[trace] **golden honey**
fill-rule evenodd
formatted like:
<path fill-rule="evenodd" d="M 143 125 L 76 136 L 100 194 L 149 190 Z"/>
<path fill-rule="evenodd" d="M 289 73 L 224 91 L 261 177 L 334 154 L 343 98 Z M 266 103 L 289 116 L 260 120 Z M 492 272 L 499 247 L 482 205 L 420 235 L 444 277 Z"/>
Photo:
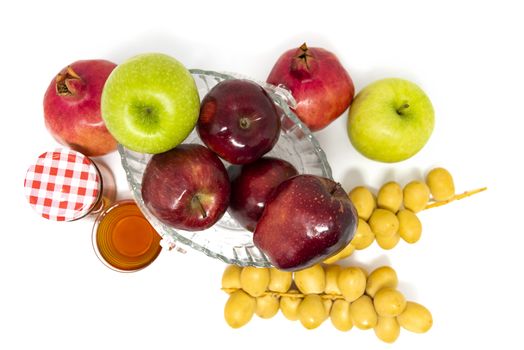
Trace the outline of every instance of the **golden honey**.
<path fill-rule="evenodd" d="M 146 267 L 156 259 L 161 250 L 160 242 L 161 238 L 142 213 L 134 201 L 130 200 L 124 200 L 116 203 L 103 212 L 97 219 L 93 231 L 93 244 L 94 248 L 102 262 L 108 266 L 118 271 L 127 272 L 135 271 Z"/>

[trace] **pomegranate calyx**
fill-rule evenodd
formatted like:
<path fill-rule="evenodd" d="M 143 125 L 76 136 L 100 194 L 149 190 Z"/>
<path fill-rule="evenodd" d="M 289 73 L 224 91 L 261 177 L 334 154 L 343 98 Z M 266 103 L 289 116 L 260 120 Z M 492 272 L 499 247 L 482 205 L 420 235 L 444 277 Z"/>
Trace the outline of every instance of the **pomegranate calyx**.
<path fill-rule="evenodd" d="M 291 72 L 296 76 L 303 79 L 309 77 L 312 72 L 312 63 L 314 60 L 314 56 L 310 52 L 309 48 L 307 46 L 304 42 L 297 50 L 295 55 L 292 60 L 291 68 Z"/>
<path fill-rule="evenodd" d="M 71 66 L 69 66 L 63 70 L 57 75 L 56 80 L 56 91 L 59 96 L 71 96 L 76 95 L 80 92 L 81 88 L 84 84 L 80 76 L 75 72 Z"/>
<path fill-rule="evenodd" d="M 309 64 L 308 60 L 313 57 L 310 53 L 309 55 L 309 50 L 305 42 L 299 48 L 297 51 L 298 51 L 298 53 L 297 58 L 302 59 L 304 63 L 309 70 Z"/>

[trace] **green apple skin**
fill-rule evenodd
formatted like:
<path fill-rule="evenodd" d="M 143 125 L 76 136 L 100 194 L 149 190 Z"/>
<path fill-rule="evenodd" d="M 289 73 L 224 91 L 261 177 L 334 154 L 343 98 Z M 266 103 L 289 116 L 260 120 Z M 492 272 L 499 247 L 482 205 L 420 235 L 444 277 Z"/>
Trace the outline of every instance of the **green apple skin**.
<path fill-rule="evenodd" d="M 117 141 L 126 147 L 134 151 L 153 154 L 165 152 L 177 146 L 190 134 L 196 124 L 199 114 L 200 101 L 195 82 L 190 72 L 176 59 L 164 54 L 156 53 L 146 53 L 131 58 L 116 67 L 110 75 L 104 86 L 101 101 L 102 117 L 109 131 Z"/>
<path fill-rule="evenodd" d="M 360 153 L 369 158 L 378 161 L 391 163 L 401 161 L 409 158 L 416 154 L 427 142 L 434 128 L 434 110 L 430 100 L 421 88 L 409 81 L 398 78 L 387 78 L 372 83 L 359 92 L 355 98 L 349 111 L 348 122 L 348 135 L 352 144 Z"/>

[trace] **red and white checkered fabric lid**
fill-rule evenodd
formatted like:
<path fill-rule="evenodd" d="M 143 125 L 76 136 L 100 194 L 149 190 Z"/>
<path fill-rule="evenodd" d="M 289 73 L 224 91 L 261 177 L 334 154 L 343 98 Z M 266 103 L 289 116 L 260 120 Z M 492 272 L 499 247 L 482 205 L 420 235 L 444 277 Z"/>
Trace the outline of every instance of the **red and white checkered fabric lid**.
<path fill-rule="evenodd" d="M 36 163 L 29 167 L 24 183 L 26 196 L 34 209 L 42 216 L 47 219 L 59 221 L 71 221 L 85 216 L 97 202 L 100 195 L 101 181 L 98 170 L 89 158 L 75 151 L 67 149 L 59 149 L 52 152 L 46 152 L 39 156 Z"/>

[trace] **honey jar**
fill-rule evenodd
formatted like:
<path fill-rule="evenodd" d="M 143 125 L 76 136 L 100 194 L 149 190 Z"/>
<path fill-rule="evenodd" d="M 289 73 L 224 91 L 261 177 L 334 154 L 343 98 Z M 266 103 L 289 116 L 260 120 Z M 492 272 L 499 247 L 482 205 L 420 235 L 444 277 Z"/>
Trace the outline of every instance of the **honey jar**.
<path fill-rule="evenodd" d="M 130 272 L 139 270 L 151 264 L 157 257 L 161 251 L 160 236 L 144 216 L 137 205 L 134 200 L 124 200 L 115 203 L 101 213 L 96 220 L 93 228 L 92 237 L 93 247 L 101 262 L 111 269 L 121 272 Z"/>

